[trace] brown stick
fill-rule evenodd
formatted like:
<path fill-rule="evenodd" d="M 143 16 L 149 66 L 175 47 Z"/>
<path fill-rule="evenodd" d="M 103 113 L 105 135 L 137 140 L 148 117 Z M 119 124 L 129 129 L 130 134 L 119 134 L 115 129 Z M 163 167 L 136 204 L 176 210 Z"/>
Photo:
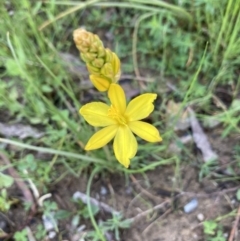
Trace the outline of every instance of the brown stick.
<path fill-rule="evenodd" d="M 160 216 L 150 224 L 146 227 L 142 233 L 142 235 L 146 236 L 146 235 L 152 227 L 152 226 L 157 223 L 156 222 L 160 221 L 158 220 L 166 217 L 164 216 L 167 216 L 170 212 L 171 214 L 172 209 L 170 208 L 168 209 L 166 210 L 168 211 L 166 211 Z"/>
<path fill-rule="evenodd" d="M 240 186 L 236 186 L 236 187 L 231 188 L 220 191 L 216 191 L 211 193 L 202 193 L 186 192 L 179 192 L 179 195 L 178 193 L 177 197 L 180 196 L 185 196 L 183 195 L 189 196 L 200 197 L 198 198 L 203 197 L 208 197 L 221 196 L 227 194 L 225 193 L 233 192 L 239 189 L 240 187 Z"/>
<path fill-rule="evenodd" d="M 130 175 L 130 177 L 133 182 L 142 193 L 146 195 L 146 196 L 154 201 L 159 202 L 163 200 L 159 197 L 152 194 L 142 187 L 133 175 Z"/>
<path fill-rule="evenodd" d="M 140 218 L 145 216 L 152 212 L 162 208 L 165 207 L 166 204 L 171 202 L 169 201 L 171 200 L 167 200 L 162 203 L 157 205 L 152 208 L 142 212 L 131 218 L 127 219 L 130 222 L 134 222 Z"/>
<path fill-rule="evenodd" d="M 240 206 L 239 206 L 235 221 L 230 233 L 230 235 L 228 241 L 233 241 L 234 239 L 235 232 L 237 231 L 237 227 L 240 219 Z"/>

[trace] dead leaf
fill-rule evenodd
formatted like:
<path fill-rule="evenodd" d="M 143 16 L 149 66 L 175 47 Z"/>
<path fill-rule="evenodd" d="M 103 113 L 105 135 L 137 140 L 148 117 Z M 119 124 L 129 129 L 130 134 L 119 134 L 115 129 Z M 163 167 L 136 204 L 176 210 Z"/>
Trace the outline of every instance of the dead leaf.
<path fill-rule="evenodd" d="M 45 134 L 41 132 L 40 132 L 36 129 L 30 126 L 26 125 L 18 124 L 14 124 L 10 125 L 8 124 L 0 123 L 0 134 L 7 137 L 13 137 L 13 136 L 17 137 L 21 139 L 24 139 L 28 137 L 40 138 L 41 137 Z"/>
<path fill-rule="evenodd" d="M 218 157 L 217 155 L 212 149 L 207 137 L 202 128 L 200 124 L 195 115 L 194 111 L 190 108 L 188 108 L 188 112 L 190 117 L 190 122 L 192 130 L 193 139 L 196 145 L 201 151 L 203 156 L 203 160 L 206 162 L 216 159 Z"/>

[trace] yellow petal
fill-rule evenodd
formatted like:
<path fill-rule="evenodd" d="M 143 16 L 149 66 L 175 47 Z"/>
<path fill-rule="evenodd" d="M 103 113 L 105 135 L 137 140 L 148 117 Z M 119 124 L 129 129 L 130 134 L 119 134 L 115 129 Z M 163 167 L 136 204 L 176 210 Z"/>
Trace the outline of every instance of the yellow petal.
<path fill-rule="evenodd" d="M 153 111 L 154 107 L 153 102 L 157 97 L 157 95 L 156 94 L 146 93 L 147 94 L 143 94 L 135 98 L 128 104 L 125 114 L 129 119 L 129 121 L 133 121 L 140 120 L 147 117 Z"/>
<path fill-rule="evenodd" d="M 108 90 L 110 85 L 110 81 L 102 77 L 94 75 L 90 75 L 90 79 L 93 84 L 98 90 L 99 91 L 106 91 Z"/>
<path fill-rule="evenodd" d="M 126 99 L 124 91 L 120 85 L 114 83 L 110 85 L 108 92 L 108 96 L 110 100 L 112 105 L 122 114 L 125 112 L 126 108 Z"/>
<path fill-rule="evenodd" d="M 95 133 L 89 140 L 85 147 L 85 150 L 92 150 L 100 148 L 104 146 L 110 141 L 111 141 L 116 134 L 117 130 L 118 130 L 118 126 L 116 125 L 113 125 L 106 127 Z"/>
<path fill-rule="evenodd" d="M 101 102 L 93 102 L 83 106 L 79 111 L 80 113 L 84 118 L 90 125 L 98 127 L 102 127 L 110 125 L 116 124 L 116 121 L 108 116 L 108 111 L 110 108 L 109 106 Z"/>
<path fill-rule="evenodd" d="M 113 145 L 114 151 L 116 158 L 121 164 L 127 168 L 128 168 L 130 163 L 130 159 L 134 157 L 136 154 L 138 145 L 136 139 L 131 131 L 128 126 L 119 126 L 118 130 L 115 137 Z"/>
<path fill-rule="evenodd" d="M 162 141 L 162 139 L 158 130 L 152 125 L 148 123 L 140 121 L 135 121 L 128 123 L 128 125 L 133 133 L 134 133 L 143 139 L 149 142 L 158 142 Z"/>

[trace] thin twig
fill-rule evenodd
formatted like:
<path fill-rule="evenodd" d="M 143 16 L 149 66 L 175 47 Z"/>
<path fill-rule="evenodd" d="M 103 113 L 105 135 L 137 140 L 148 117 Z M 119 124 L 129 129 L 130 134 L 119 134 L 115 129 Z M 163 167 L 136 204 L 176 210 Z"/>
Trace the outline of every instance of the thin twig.
<path fill-rule="evenodd" d="M 32 231 L 28 225 L 25 229 L 26 229 L 28 238 L 29 241 L 36 241 L 36 240 L 33 235 Z"/>
<path fill-rule="evenodd" d="M 141 192 L 147 196 L 149 198 L 154 201 L 162 201 L 162 199 L 152 194 L 142 187 L 133 175 L 130 175 L 130 177 L 133 182 Z"/>
<path fill-rule="evenodd" d="M 115 193 L 113 188 L 109 180 L 108 179 L 108 184 L 107 184 L 112 197 L 113 203 L 113 207 L 116 208 L 117 204 L 116 206 L 117 201 L 116 203 Z"/>
<path fill-rule="evenodd" d="M 166 211 L 156 219 L 143 230 L 142 234 L 144 237 L 147 233 L 156 222 L 160 219 L 161 219 L 170 213 L 172 210 L 170 207 L 169 209 L 166 210 L 168 211 Z"/>
<path fill-rule="evenodd" d="M 141 198 L 142 192 L 139 193 L 132 199 L 128 205 L 127 209 L 125 213 L 125 216 L 128 217 L 129 215 L 128 214 L 132 207 L 134 203 L 137 199 L 139 199 L 140 196 Z"/>
<path fill-rule="evenodd" d="M 138 219 L 143 217 L 147 215 L 152 212 L 162 208 L 166 206 L 165 205 L 171 202 L 171 200 L 167 200 L 162 203 L 157 205 L 152 208 L 142 212 L 142 213 L 137 214 L 136 216 L 128 219 L 127 220 L 132 223 L 133 222 L 137 221 Z"/>
<path fill-rule="evenodd" d="M 1 212 L 0 213 L 0 218 L 1 220 L 5 220 L 12 228 L 15 228 L 16 227 L 15 223 L 8 218 L 8 216 Z"/>
<path fill-rule="evenodd" d="M 175 197 L 187 195 L 188 196 L 201 197 L 205 197 L 220 196 L 227 194 L 225 193 L 233 192 L 239 189 L 240 187 L 240 186 L 236 186 L 236 187 L 231 188 L 220 191 L 216 191 L 208 194 L 209 193 L 202 193 L 186 192 L 182 192 L 180 193 Z"/>
<path fill-rule="evenodd" d="M 49 193 L 47 194 L 46 194 L 38 198 L 37 202 L 40 207 L 43 207 L 43 202 L 47 199 L 52 197 L 52 195 L 53 194 Z"/>
<path fill-rule="evenodd" d="M 239 206 L 235 221 L 230 233 L 230 235 L 228 241 L 233 241 L 234 240 L 234 236 L 237 230 L 238 225 L 240 218 L 240 206 Z"/>

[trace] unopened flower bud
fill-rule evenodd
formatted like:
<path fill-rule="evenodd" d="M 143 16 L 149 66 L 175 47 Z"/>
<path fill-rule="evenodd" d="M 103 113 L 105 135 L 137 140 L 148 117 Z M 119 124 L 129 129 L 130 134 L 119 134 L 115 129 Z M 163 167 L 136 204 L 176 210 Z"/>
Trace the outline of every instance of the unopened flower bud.
<path fill-rule="evenodd" d="M 102 75 L 107 77 L 108 78 L 112 80 L 114 76 L 113 65 L 112 67 L 111 63 L 106 63 L 101 69 L 101 73 Z"/>
<path fill-rule="evenodd" d="M 110 84 L 111 84 L 109 80 L 103 77 L 94 75 L 90 75 L 90 79 L 95 87 L 100 91 L 102 92 L 103 91 L 107 91 L 109 88 Z"/>
<path fill-rule="evenodd" d="M 93 83 L 96 88 L 100 91 L 106 91 L 109 87 L 111 83 L 115 83 L 119 80 L 120 76 L 120 61 L 117 55 L 109 49 L 104 48 L 102 41 L 100 40 L 98 36 L 94 34 L 83 29 L 78 29 L 74 31 L 73 37 L 77 47 L 81 53 L 81 57 L 86 64 L 90 75 L 90 79 Z"/>

